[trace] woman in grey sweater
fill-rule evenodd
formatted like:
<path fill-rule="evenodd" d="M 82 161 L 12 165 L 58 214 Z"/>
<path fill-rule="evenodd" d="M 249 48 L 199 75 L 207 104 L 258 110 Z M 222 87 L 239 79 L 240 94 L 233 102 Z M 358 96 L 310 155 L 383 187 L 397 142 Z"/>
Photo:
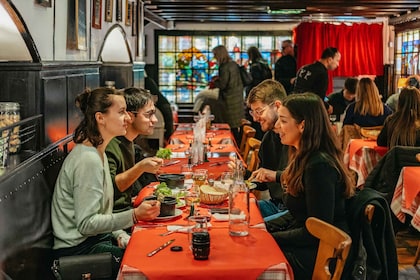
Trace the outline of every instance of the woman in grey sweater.
<path fill-rule="evenodd" d="M 129 116 L 126 111 L 126 105 L 124 97 L 121 92 L 108 88 L 98 88 L 92 91 L 88 89 L 76 97 L 76 104 L 82 111 L 84 118 L 76 129 L 73 138 L 76 145 L 66 158 L 58 176 L 53 194 L 51 214 L 54 238 L 54 251 L 56 259 L 63 256 L 112 252 L 114 261 L 113 272 L 115 276 L 118 272 L 119 264 L 129 237 L 122 229 L 132 226 L 139 220 L 151 220 L 158 216 L 160 211 L 160 204 L 156 201 L 146 201 L 136 208 L 117 213 L 112 213 L 113 205 L 113 188 L 105 148 L 112 138 L 126 133 L 127 123 Z M 111 238 L 115 238 L 114 243 Z"/>

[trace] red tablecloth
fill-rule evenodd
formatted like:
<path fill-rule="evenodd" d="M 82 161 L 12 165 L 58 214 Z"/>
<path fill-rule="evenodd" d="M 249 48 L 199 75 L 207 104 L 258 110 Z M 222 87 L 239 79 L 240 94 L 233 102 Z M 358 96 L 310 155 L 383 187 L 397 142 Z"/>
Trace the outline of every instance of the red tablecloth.
<path fill-rule="evenodd" d="M 164 237 L 159 236 L 160 230 L 156 229 L 139 230 L 133 233 L 130 243 L 125 252 L 120 273 L 119 279 L 132 279 L 133 274 L 139 276 L 135 279 L 209 279 L 256 279 L 260 277 L 264 279 L 293 279 L 291 269 L 285 257 L 270 234 L 264 230 L 251 228 L 248 237 L 230 237 L 227 228 L 210 228 L 209 232 L 211 242 L 209 259 L 202 261 L 194 260 L 192 253 L 189 248 L 187 233 L 177 233 Z M 171 245 L 184 247 L 182 252 L 173 252 L 167 247 L 152 257 L 147 257 L 146 254 L 172 238 L 176 239 Z"/>
<path fill-rule="evenodd" d="M 358 177 L 357 182 L 357 186 L 360 187 L 364 185 L 367 176 L 377 163 L 387 151 L 388 149 L 384 147 L 377 146 L 376 141 L 361 139 L 351 139 L 346 149 L 344 157 L 344 162 L 349 168 L 357 173 Z"/>
<path fill-rule="evenodd" d="M 270 234 L 265 231 L 264 222 L 257 205 L 255 198 L 250 198 L 250 234 L 246 237 L 231 237 L 228 232 L 228 221 L 216 221 L 212 218 L 210 222 L 211 226 L 209 229 L 211 241 L 210 258 L 206 261 L 195 261 L 188 247 L 187 233 L 174 233 L 169 236 L 163 237 L 158 235 L 167 231 L 166 226 L 172 224 L 187 225 L 187 217 L 189 210 L 185 208 L 181 216 L 168 221 L 161 221 L 141 222 L 137 224 L 122 261 L 119 279 L 165 279 L 181 277 L 187 279 L 258 279 L 293 279 L 293 273 L 286 259 Z M 146 254 L 173 237 L 177 240 L 172 245 L 180 245 L 185 249 L 181 252 L 173 252 L 166 248 L 152 257 L 146 257 Z M 140 202 L 143 197 L 152 193 L 154 189 L 152 184 L 140 192 L 136 204 Z M 198 209 L 202 215 L 208 215 L 208 206 L 202 204 Z M 163 264 L 166 269 L 161 269 Z"/>
<path fill-rule="evenodd" d="M 411 223 L 416 229 L 420 231 L 420 167 L 408 166 L 402 168 L 397 184 L 395 189 L 393 198 L 391 202 L 391 208 L 394 213 L 401 222 L 405 222 L 405 214 L 409 214 L 413 217 Z"/>

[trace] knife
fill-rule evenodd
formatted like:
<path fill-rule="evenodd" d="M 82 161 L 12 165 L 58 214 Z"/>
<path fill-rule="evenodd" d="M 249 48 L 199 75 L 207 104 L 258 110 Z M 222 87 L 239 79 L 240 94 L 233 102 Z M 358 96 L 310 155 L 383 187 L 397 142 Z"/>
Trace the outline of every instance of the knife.
<path fill-rule="evenodd" d="M 176 164 L 180 162 L 180 160 L 172 160 L 174 161 L 170 161 L 162 165 L 162 167 L 164 167 Z"/>
<path fill-rule="evenodd" d="M 149 253 L 148 252 L 147 256 L 150 257 L 154 255 L 163 249 L 168 246 L 173 242 L 176 240 L 174 239 L 172 239 L 168 241 L 160 246 Z"/>

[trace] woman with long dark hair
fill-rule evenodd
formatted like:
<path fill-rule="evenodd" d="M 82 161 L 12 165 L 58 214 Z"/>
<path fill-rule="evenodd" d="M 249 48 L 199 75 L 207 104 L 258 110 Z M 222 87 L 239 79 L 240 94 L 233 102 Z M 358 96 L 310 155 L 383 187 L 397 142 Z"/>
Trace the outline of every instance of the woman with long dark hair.
<path fill-rule="evenodd" d="M 282 144 L 289 145 L 289 161 L 288 165 L 281 175 L 281 182 L 285 192 L 284 202 L 294 220 L 281 231 L 272 232 L 273 237 L 281 248 L 293 269 L 295 279 L 311 279 L 316 258 L 319 241 L 308 232 L 305 226 L 306 219 L 312 216 L 323 220 L 349 233 L 349 230 L 345 215 L 345 199 L 353 195 L 354 190 L 347 170 L 342 162 L 343 154 L 337 136 L 330 123 L 328 115 L 322 100 L 317 95 L 310 93 L 288 95 L 279 109 L 279 117 L 275 126 L 275 131 L 279 134 Z"/>
<path fill-rule="evenodd" d="M 385 146 L 389 148 L 399 145 L 400 146 L 420 146 L 420 90 L 414 87 L 405 87 L 399 95 L 397 110 L 394 114 L 390 115 L 385 121 L 384 126 L 378 136 L 377 141 L 378 146 Z"/>

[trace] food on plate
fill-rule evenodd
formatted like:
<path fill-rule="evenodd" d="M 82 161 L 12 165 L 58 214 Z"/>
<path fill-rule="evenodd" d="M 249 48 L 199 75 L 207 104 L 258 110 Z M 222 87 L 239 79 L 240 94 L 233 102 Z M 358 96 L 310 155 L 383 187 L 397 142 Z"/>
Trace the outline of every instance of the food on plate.
<path fill-rule="evenodd" d="M 172 191 L 167 185 L 165 182 L 161 182 L 163 183 L 158 184 L 154 193 L 159 201 L 162 201 L 165 196 L 172 196 Z"/>
<path fill-rule="evenodd" d="M 171 150 L 168 148 L 159 148 L 159 149 L 156 153 L 156 157 L 164 159 L 170 159 L 172 154 Z"/>

